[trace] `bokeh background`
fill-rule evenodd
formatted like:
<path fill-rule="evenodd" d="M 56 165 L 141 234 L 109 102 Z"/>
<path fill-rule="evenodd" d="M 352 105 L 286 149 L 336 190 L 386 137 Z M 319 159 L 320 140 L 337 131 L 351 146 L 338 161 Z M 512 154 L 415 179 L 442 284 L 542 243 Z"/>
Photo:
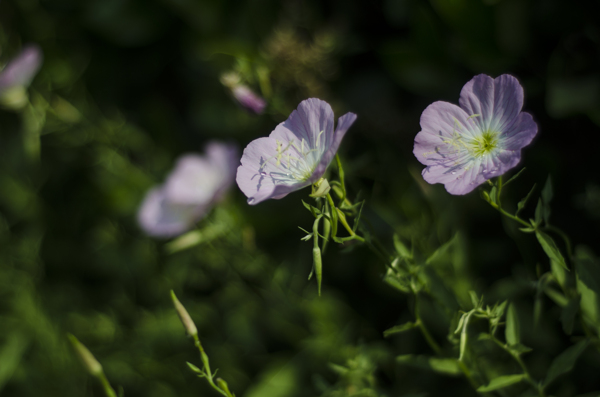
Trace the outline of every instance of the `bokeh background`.
<path fill-rule="evenodd" d="M 184 361 L 200 362 L 171 305 L 168 291 L 173 289 L 194 318 L 212 363 L 237 395 L 250 397 L 420 395 L 477 395 L 463 379 L 442 377 L 394 363 L 395 355 L 429 351 L 418 333 L 384 339 L 383 330 L 412 318 L 411 301 L 380 281 L 385 270 L 366 249 L 344 250 L 332 246 L 324 257 L 323 297 L 316 296 L 316 282 L 306 280 L 312 264 L 310 243 L 299 241 L 313 222 L 299 200 L 307 200 L 308 190 L 250 207 L 238 188 L 198 226 L 225 225 L 227 231 L 192 248 L 171 253 L 165 240 L 147 238 L 136 223 L 136 211 L 148 188 L 162 182 L 181 153 L 200 152 L 208 140 L 234 141 L 242 148 L 255 138 L 269 134 L 305 98 L 318 97 L 331 103 L 337 117 L 350 110 L 359 116 L 341 146 L 349 191 L 367 200 L 365 215 L 375 234 L 391 247 L 393 232 L 428 253 L 460 232 L 451 258 L 465 297 L 470 288 L 494 300 L 512 298 L 526 313 L 532 309 L 532 284 L 544 258 L 534 239 L 504 221 L 476 193 L 453 198 L 440 186 L 425 185 L 411 150 L 422 110 L 437 99 L 457 103 L 461 87 L 474 75 L 511 73 L 525 88 L 525 110 L 533 114 L 540 128 L 537 140 L 523 151 L 524 172 L 504 200 L 513 207 L 536 183 L 540 188 L 550 173 L 554 182 L 553 220 L 577 243 L 597 248 L 600 229 L 600 184 L 597 161 L 600 114 L 600 26 L 595 2 L 551 0 L 389 0 L 365 1 L 259 0 L 1 0 L 0 5 L 0 62 L 7 63 L 26 43 L 36 43 L 43 49 L 44 63 L 29 90 L 32 107 L 22 112 L 0 109 L 0 394 L 8 396 L 97 396 L 103 393 L 76 361 L 65 334 L 74 333 L 100 359 L 113 386 L 121 386 L 128 397 L 214 395 L 187 367 Z M 534 332 L 529 315 L 522 315 L 525 344 L 545 352 L 533 359 L 533 372 L 544 373 L 551 358 L 569 344 L 554 320 L 559 314 L 548 304 L 544 332 Z M 264 113 L 258 116 L 238 105 L 220 77 L 231 70 L 268 103 Z M 597 389 L 598 357 L 587 357 L 570 379 L 558 386 L 557 395 L 572 395 Z M 432 332 L 441 340 L 445 332 L 431 314 Z"/>

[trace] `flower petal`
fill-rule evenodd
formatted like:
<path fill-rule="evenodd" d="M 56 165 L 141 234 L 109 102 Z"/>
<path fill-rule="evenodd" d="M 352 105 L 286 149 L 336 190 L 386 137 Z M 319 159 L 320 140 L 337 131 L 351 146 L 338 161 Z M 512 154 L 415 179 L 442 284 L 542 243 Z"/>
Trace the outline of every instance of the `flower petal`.
<path fill-rule="evenodd" d="M 145 233 L 151 236 L 168 238 L 176 236 L 190 229 L 195 222 L 202 218 L 206 211 L 206 207 L 194 205 L 185 205 L 175 204 L 169 201 L 165 191 L 161 186 L 150 190 L 147 194 L 138 212 L 138 223 Z"/>
<path fill-rule="evenodd" d="M 254 205 L 270 198 L 281 198 L 293 191 L 301 188 L 310 185 L 310 181 L 286 184 L 278 183 L 272 175 L 288 171 L 277 165 L 277 142 L 270 137 L 263 137 L 250 142 L 244 150 L 241 160 L 241 164 L 238 168 L 237 172 L 236 181 L 240 189 L 248 198 L 248 203 Z"/>
<path fill-rule="evenodd" d="M 461 148 L 458 144 L 460 135 L 474 136 L 476 133 L 473 118 L 469 118 L 467 114 L 464 110 L 457 106 L 448 102 L 438 101 L 428 106 L 424 111 L 421 116 L 420 124 L 422 129 L 415 138 L 413 153 L 422 164 L 429 165 L 442 165 L 448 168 L 458 165 L 457 161 L 461 156 Z"/>
<path fill-rule="evenodd" d="M 502 75 L 494 79 L 486 75 L 480 74 L 471 79 L 463 88 L 460 95 L 459 104 L 469 115 L 480 115 L 475 118 L 476 122 L 480 127 L 481 131 L 485 131 L 490 130 L 498 132 L 503 132 L 509 129 L 515 121 L 523 106 L 524 94 L 523 89 L 516 78 L 507 74 Z"/>
<path fill-rule="evenodd" d="M 348 130 L 356 120 L 357 115 L 349 112 L 339 118 L 336 128 L 331 141 L 327 143 L 326 150 L 321 159 L 313 175 L 313 182 L 315 182 L 322 177 L 333 158 L 337 152 L 343 138 Z"/>
<path fill-rule="evenodd" d="M 0 91 L 17 86 L 28 86 L 40 68 L 41 66 L 43 56 L 40 48 L 36 45 L 29 45 L 22 50 L 21 53 L 10 62 L 6 66 L 0 73 Z"/>
<path fill-rule="evenodd" d="M 530 114 L 525 112 L 520 113 L 515 122 L 507 131 L 502 134 L 501 138 L 503 147 L 508 150 L 519 150 L 531 143 L 531 142 L 537 133 L 538 129 L 537 125 Z"/>

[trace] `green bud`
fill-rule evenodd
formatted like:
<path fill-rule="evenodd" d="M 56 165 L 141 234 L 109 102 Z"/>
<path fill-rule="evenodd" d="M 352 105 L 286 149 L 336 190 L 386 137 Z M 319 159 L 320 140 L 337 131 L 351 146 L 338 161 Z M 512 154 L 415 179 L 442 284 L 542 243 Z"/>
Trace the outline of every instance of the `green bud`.
<path fill-rule="evenodd" d="M 321 251 L 318 247 L 314 247 L 313 250 L 313 263 L 316 276 L 318 285 L 318 292 L 319 296 L 321 295 L 321 291 L 322 271 L 322 264 Z"/>
<path fill-rule="evenodd" d="M 97 377 L 101 377 L 103 373 L 102 365 L 97 361 L 93 355 L 74 335 L 68 333 L 68 337 L 83 365 L 90 375 Z"/>
<path fill-rule="evenodd" d="M 171 296 L 174 306 L 179 317 L 186 331 L 189 336 L 194 336 L 198 334 L 197 329 L 194 323 L 189 314 L 185 308 L 178 300 L 176 296 L 171 289 Z"/>
<path fill-rule="evenodd" d="M 228 387 L 228 385 L 226 381 L 225 381 L 221 378 L 217 378 L 216 381 L 217 384 L 221 390 L 225 391 L 228 396 L 231 395 L 232 395 Z"/>

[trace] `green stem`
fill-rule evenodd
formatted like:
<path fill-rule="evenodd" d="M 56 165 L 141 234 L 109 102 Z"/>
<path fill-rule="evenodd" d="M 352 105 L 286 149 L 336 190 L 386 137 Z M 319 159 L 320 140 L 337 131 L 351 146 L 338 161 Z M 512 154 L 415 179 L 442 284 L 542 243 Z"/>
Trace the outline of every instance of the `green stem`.
<path fill-rule="evenodd" d="M 495 336 L 491 335 L 494 342 L 502 349 L 515 359 L 515 360 L 519 365 L 527 381 L 538 393 L 540 397 L 544 397 L 546 396 L 542 386 L 534 381 L 529 372 L 527 368 L 519 355 L 514 353 L 508 349 L 507 345 L 498 340 Z"/>
<path fill-rule="evenodd" d="M 480 387 L 479 386 L 475 381 L 472 376 L 469 370 L 463 361 L 458 361 L 458 363 L 459 367 L 473 388 L 476 390 Z"/>
<path fill-rule="evenodd" d="M 199 350 L 204 369 L 205 376 L 211 387 L 221 394 L 227 397 L 233 397 L 230 393 L 222 389 L 215 384 L 213 379 L 214 375 L 211 370 L 208 357 L 205 352 L 202 346 L 197 334 L 193 335 L 195 345 Z"/>
<path fill-rule="evenodd" d="M 526 227 L 531 228 L 532 226 L 531 224 L 523 220 L 522 219 L 507 212 L 496 204 L 490 203 L 491 206 L 507 217 L 516 221 L 520 223 Z"/>
<path fill-rule="evenodd" d="M 107 397 L 117 397 L 117 395 L 113 388 L 111 386 L 107 378 L 103 372 L 97 376 L 101 383 L 105 393 Z"/>

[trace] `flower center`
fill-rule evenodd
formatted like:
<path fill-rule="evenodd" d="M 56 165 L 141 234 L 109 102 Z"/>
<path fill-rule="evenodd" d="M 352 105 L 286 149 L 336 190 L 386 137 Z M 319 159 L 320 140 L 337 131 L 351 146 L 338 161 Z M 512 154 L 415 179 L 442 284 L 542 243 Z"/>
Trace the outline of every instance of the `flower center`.
<path fill-rule="evenodd" d="M 485 130 L 481 135 L 474 137 L 465 145 L 469 151 L 473 156 L 480 157 L 486 155 L 490 153 L 496 149 L 498 145 L 498 137 L 499 133 L 495 131 L 489 130 Z"/>

